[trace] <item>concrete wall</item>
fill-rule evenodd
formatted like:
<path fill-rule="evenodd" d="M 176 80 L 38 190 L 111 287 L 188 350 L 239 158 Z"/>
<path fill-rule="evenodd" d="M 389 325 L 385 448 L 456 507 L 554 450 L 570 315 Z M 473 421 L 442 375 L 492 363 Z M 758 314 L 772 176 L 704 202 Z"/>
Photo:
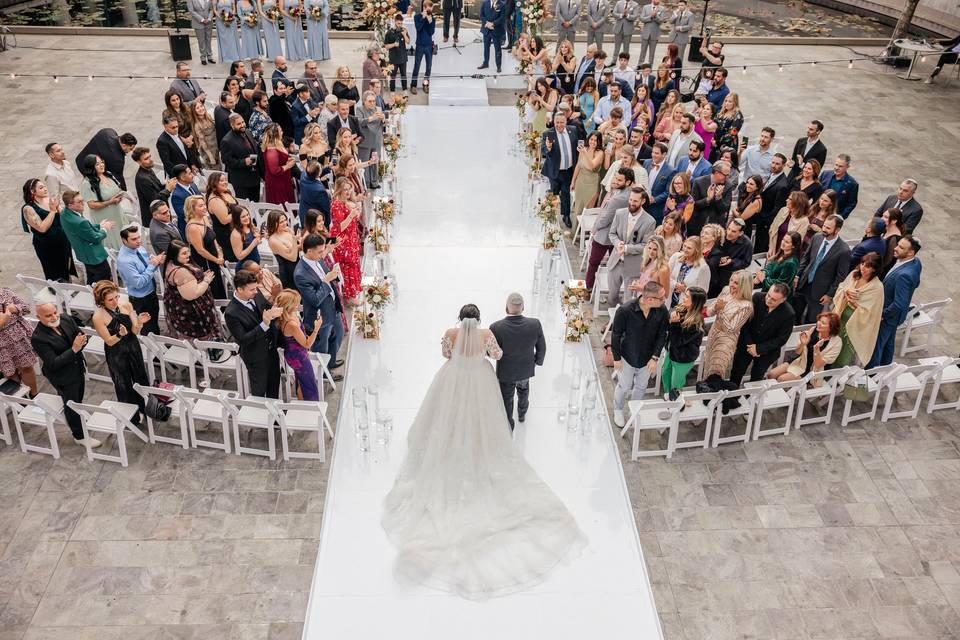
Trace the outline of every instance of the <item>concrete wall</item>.
<path fill-rule="evenodd" d="M 960 33 L 960 0 L 920 0 L 912 23 L 914 31 L 926 35 L 933 35 L 951 37 Z M 807 0 L 811 3 L 853 13 L 875 17 L 892 26 L 895 24 L 905 4 L 905 0 Z"/>

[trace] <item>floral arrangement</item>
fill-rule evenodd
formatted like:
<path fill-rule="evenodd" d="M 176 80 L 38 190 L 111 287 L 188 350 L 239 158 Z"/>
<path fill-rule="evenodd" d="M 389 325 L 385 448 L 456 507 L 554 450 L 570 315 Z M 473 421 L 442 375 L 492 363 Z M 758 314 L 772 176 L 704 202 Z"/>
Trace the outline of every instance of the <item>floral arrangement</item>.
<path fill-rule="evenodd" d="M 401 115 L 405 113 L 407 108 L 409 99 L 406 93 L 394 94 L 394 100 L 392 110 L 397 113 Z"/>
<path fill-rule="evenodd" d="M 389 252 L 390 248 L 389 239 L 386 228 L 385 229 L 379 225 L 374 225 L 368 232 L 368 237 L 372 242 L 375 253 L 384 253 Z"/>
<path fill-rule="evenodd" d="M 393 162 L 396 162 L 401 145 L 399 135 L 395 134 L 385 134 L 383 145 L 386 152 Z"/>
<path fill-rule="evenodd" d="M 562 306 L 568 313 L 578 311 L 581 304 L 589 299 L 589 293 L 584 280 L 572 280 L 566 283 L 562 283 L 562 290 L 560 300 Z"/>
<path fill-rule="evenodd" d="M 235 17 L 233 13 L 227 10 L 225 10 L 220 13 L 221 20 L 224 24 L 228 24 L 228 25 L 232 23 Z"/>
<path fill-rule="evenodd" d="M 265 10 L 265 14 L 271 21 L 276 23 L 280 19 L 281 15 L 278 7 L 275 6 Z"/>
<path fill-rule="evenodd" d="M 582 313 L 576 313 L 568 314 L 565 324 L 564 335 L 565 342 L 580 342 L 583 336 L 588 335 L 590 328 L 590 313 Z"/>
<path fill-rule="evenodd" d="M 354 310 L 354 323 L 357 334 L 366 339 L 378 340 L 380 337 L 380 321 L 377 315 L 372 312 L 365 312 L 361 309 Z"/>
<path fill-rule="evenodd" d="M 320 21 L 324 16 L 322 9 L 319 5 L 311 5 L 309 9 L 309 16 L 312 20 L 316 21 Z"/>
<path fill-rule="evenodd" d="M 523 57 L 518 62 L 518 73 L 521 75 L 526 75 L 532 71 L 532 62 L 529 58 Z"/>
<path fill-rule="evenodd" d="M 392 301 L 391 293 L 388 282 L 378 278 L 372 284 L 368 284 L 363 288 L 364 300 L 364 307 L 368 307 L 378 314 L 382 313 L 383 311 Z"/>
<path fill-rule="evenodd" d="M 515 107 L 518 112 L 518 116 L 522 119 L 524 118 L 525 114 L 526 97 L 522 94 L 518 94 L 515 103 Z M 520 136 L 518 133 L 518 139 Z"/>
<path fill-rule="evenodd" d="M 522 142 L 524 149 L 530 157 L 539 156 L 540 144 L 540 137 L 536 131 L 529 131 L 517 135 Z"/>
<path fill-rule="evenodd" d="M 297 6 L 289 9 L 288 11 L 291 17 L 298 18 L 303 15 L 303 10 L 301 6 Z"/>
<path fill-rule="evenodd" d="M 543 227 L 546 228 L 557 224 L 560 207 L 560 200 L 558 195 L 547 192 L 544 198 L 540 200 L 536 211 L 536 215 L 541 221 Z"/>
<path fill-rule="evenodd" d="M 251 27 L 255 27 L 259 22 L 259 18 L 255 12 L 249 12 L 244 15 L 243 19 L 247 26 Z"/>
<path fill-rule="evenodd" d="M 380 160 L 378 163 L 378 173 L 381 178 L 385 178 L 389 174 L 391 170 L 391 164 L 385 160 Z"/>
<path fill-rule="evenodd" d="M 376 220 L 386 225 L 391 224 L 396 213 L 396 204 L 392 198 L 380 197 L 376 197 L 373 201 L 375 216 Z"/>
<path fill-rule="evenodd" d="M 390 25 L 396 11 L 395 4 L 392 0 L 365 0 L 363 8 L 360 15 L 371 24 L 375 31 L 380 32 L 385 32 Z"/>
<path fill-rule="evenodd" d="M 522 7 L 522 13 L 523 23 L 531 35 L 537 35 L 541 31 L 544 18 L 546 13 L 543 0 L 525 0 Z"/>
<path fill-rule="evenodd" d="M 546 250 L 551 250 L 558 247 L 562 241 L 563 237 L 563 234 L 559 227 L 554 226 L 546 229 L 543 238 L 543 248 Z"/>

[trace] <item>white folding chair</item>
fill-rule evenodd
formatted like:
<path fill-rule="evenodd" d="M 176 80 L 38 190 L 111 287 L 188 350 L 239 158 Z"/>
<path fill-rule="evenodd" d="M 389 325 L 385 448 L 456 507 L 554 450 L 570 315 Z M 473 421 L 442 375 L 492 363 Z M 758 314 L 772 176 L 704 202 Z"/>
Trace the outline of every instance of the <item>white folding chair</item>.
<path fill-rule="evenodd" d="M 762 384 L 765 388 L 764 392 L 758 395 L 756 403 L 753 439 L 757 440 L 762 436 L 780 434 L 785 435 L 789 434 L 793 419 L 794 411 L 800 390 L 807 382 L 803 379 L 785 382 L 777 382 L 769 380 L 758 383 L 746 383 L 745 388 L 754 384 Z M 786 417 L 783 423 L 775 427 L 762 428 L 764 409 L 786 409 Z"/>
<path fill-rule="evenodd" d="M 724 392 L 697 393 L 692 390 L 683 390 L 680 399 L 685 403 L 677 417 L 678 425 L 678 436 L 675 442 L 675 448 L 691 448 L 696 447 L 707 448 L 710 444 L 713 427 L 719 403 L 722 399 Z M 703 438 L 692 440 L 680 440 L 680 427 L 685 423 L 698 424 L 703 422 Z"/>
<path fill-rule="evenodd" d="M 580 252 L 584 254 L 588 242 L 592 234 L 593 229 L 599 217 L 601 210 L 600 208 L 591 208 L 583 211 L 578 218 L 577 226 L 574 230 L 574 242 L 579 242 L 580 248 Z"/>
<path fill-rule="evenodd" d="M 832 418 L 832 412 L 837 398 L 845 382 L 854 370 L 851 366 L 838 369 L 829 369 L 818 372 L 810 372 L 804 378 L 805 384 L 800 387 L 798 393 L 796 420 L 794 428 L 798 429 L 805 425 L 812 424 L 829 424 Z M 807 400 L 824 398 L 828 401 L 824 415 L 807 418 L 803 417 Z"/>
<path fill-rule="evenodd" d="M 751 261 L 747 268 L 748 271 L 752 274 L 762 270 L 765 265 L 767 258 L 766 252 L 761 252 L 759 253 L 754 253 Z"/>
<path fill-rule="evenodd" d="M 7 413 L 9 408 L 5 403 L 0 402 L 0 439 L 8 446 L 12 446 L 13 442 L 7 417 Z M 18 388 L 8 395 L 19 398 L 26 398 L 29 394 L 29 389 L 26 385 L 20 384 Z M 8 379 L 0 377 L 0 386 L 8 382 Z"/>
<path fill-rule="evenodd" d="M 213 387 L 213 376 L 222 372 L 233 372 L 239 396 L 245 394 L 244 378 L 239 353 L 239 347 L 236 343 L 194 340 L 193 344 L 199 356 L 204 381 L 208 387 Z M 212 360 L 209 350 L 218 350 L 228 354 L 217 361 Z"/>
<path fill-rule="evenodd" d="M 899 355 L 902 357 L 909 353 L 926 348 L 930 343 L 934 328 L 940 324 L 943 311 L 952 301 L 951 297 L 941 300 L 918 304 L 908 312 L 907 318 L 898 329 L 903 329 L 904 333 L 901 343 Z M 915 333 L 925 332 L 922 342 L 911 346 L 910 342 Z"/>
<path fill-rule="evenodd" d="M 207 389 L 202 392 L 192 389 L 180 387 L 174 393 L 178 398 L 186 420 L 190 437 L 190 443 L 193 448 L 204 447 L 219 449 L 227 453 L 231 452 L 230 414 L 219 398 L 234 395 L 238 392 L 226 390 Z M 220 424 L 222 437 L 219 441 L 202 439 L 197 436 L 197 421 Z"/>
<path fill-rule="evenodd" d="M 783 362 L 785 359 L 788 353 L 794 353 L 799 344 L 800 336 L 802 332 L 806 331 L 815 326 L 815 322 L 810 324 L 796 325 L 793 329 L 787 341 L 782 347 L 778 362 Z"/>
<path fill-rule="evenodd" d="M 93 448 L 87 448 L 87 456 L 89 461 L 98 460 L 118 462 L 124 467 L 128 467 L 128 456 L 125 438 L 125 431 L 129 431 L 148 444 L 150 439 L 131 421 L 138 411 L 137 405 L 107 400 L 98 405 L 83 403 L 78 403 L 71 400 L 66 404 L 80 416 L 85 438 L 91 438 L 91 432 L 116 436 L 119 452 L 118 456 L 94 452 Z"/>
<path fill-rule="evenodd" d="M 149 401 L 151 397 L 156 398 L 158 403 L 167 404 L 171 411 L 170 417 L 171 421 L 175 419 L 180 432 L 180 437 L 157 435 L 157 427 L 162 423 L 144 412 L 148 429 L 148 437 L 151 444 L 159 442 L 180 446 L 185 449 L 189 449 L 189 437 L 187 423 L 184 415 L 183 404 L 174 391 L 157 387 L 135 384 L 134 388 L 144 399 L 145 403 Z"/>
<path fill-rule="evenodd" d="M 325 461 L 325 440 L 324 427 L 333 439 L 333 430 L 325 414 L 328 406 L 326 402 L 302 401 L 292 401 L 284 403 L 273 403 L 271 407 L 280 426 L 283 459 L 300 458 L 315 459 Z M 318 442 L 317 453 L 309 452 L 293 451 L 290 445 L 290 435 L 295 432 L 315 432 Z"/>
<path fill-rule="evenodd" d="M 55 428 L 57 424 L 65 425 L 62 400 L 59 396 L 46 393 L 40 393 L 33 399 L 14 395 L 0 394 L 0 399 L 6 406 L 3 411 L 5 417 L 7 407 L 11 411 L 20 444 L 21 452 L 34 452 L 49 455 L 56 459 L 60 458 L 60 453 Z M 25 426 L 44 427 L 48 442 L 48 446 L 29 444 L 25 438 L 23 428 Z"/>
<path fill-rule="evenodd" d="M 955 401 L 940 403 L 936 403 L 943 385 L 960 383 L 960 358 L 952 358 L 945 356 L 929 358 L 922 358 L 918 361 L 923 364 L 933 364 L 938 367 L 932 375 L 933 385 L 927 407 L 927 413 L 942 409 L 960 410 L 960 397 Z"/>
<path fill-rule="evenodd" d="M 96 305 L 94 300 L 91 286 L 59 282 L 51 282 L 50 284 L 64 305 L 68 314 L 76 312 L 88 316 L 93 314 L 96 310 Z"/>
<path fill-rule="evenodd" d="M 102 382 L 112 383 L 112 378 L 108 375 L 95 373 L 91 371 L 90 361 L 92 360 L 94 364 L 105 363 L 106 361 L 104 342 L 94 328 L 85 326 L 78 327 L 82 333 L 87 336 L 88 340 L 82 352 L 86 363 L 86 378 Z M 148 375 L 153 376 L 152 366 L 147 366 Z"/>
<path fill-rule="evenodd" d="M 51 282 L 46 279 L 23 275 L 24 274 L 17 274 L 16 278 L 19 282 L 30 290 L 31 299 L 47 289 L 51 289 Z"/>
<path fill-rule="evenodd" d="M 879 402 L 880 394 L 888 378 L 898 366 L 897 362 L 891 364 L 873 368 L 865 371 L 858 367 L 852 367 L 853 371 L 849 375 L 845 384 L 852 383 L 858 385 L 863 381 L 868 393 L 867 401 L 871 406 L 870 410 L 857 414 L 851 414 L 853 400 L 845 398 L 843 415 L 841 421 L 841 426 L 846 426 L 851 422 L 865 419 L 874 420 Z"/>
<path fill-rule="evenodd" d="M 609 267 L 604 265 L 598 268 L 592 293 L 591 298 L 593 305 L 594 316 L 596 316 L 599 312 L 601 294 L 609 296 Z"/>
<path fill-rule="evenodd" d="M 261 397 L 251 396 L 244 399 L 233 397 L 220 397 L 221 402 L 230 414 L 234 437 L 234 450 L 237 455 L 246 453 L 268 457 L 271 461 L 276 459 L 275 425 L 276 415 L 271 405 L 276 401 Z M 264 449 L 243 446 L 241 442 L 240 431 L 241 426 L 248 429 L 263 429 L 266 433 L 268 447 Z"/>
<path fill-rule="evenodd" d="M 714 420 L 712 440 L 712 446 L 716 447 L 722 444 L 741 442 L 747 443 L 751 440 L 756 406 L 758 399 L 766 390 L 762 385 L 758 387 L 746 387 L 731 391 L 725 391 L 721 400 L 716 406 Z M 745 422 L 744 433 L 726 436 L 721 436 L 724 418 L 730 419 L 743 418 Z M 739 401 L 734 405 L 732 401 Z"/>
<path fill-rule="evenodd" d="M 678 424 L 678 415 L 684 405 L 683 401 L 645 400 L 638 401 L 630 400 L 627 404 L 630 416 L 623 430 L 623 434 L 632 427 L 634 431 L 632 446 L 632 460 L 637 460 L 642 457 L 663 456 L 671 458 L 676 447 Z M 654 429 L 659 431 L 668 430 L 668 440 L 666 449 L 646 450 L 641 450 L 639 444 L 640 431 Z"/>
<path fill-rule="evenodd" d="M 920 408 L 926 386 L 937 369 L 937 364 L 920 364 L 909 366 L 901 364 L 887 379 L 887 393 L 881 418 L 882 423 L 890 419 L 909 418 L 916 419 Z M 911 409 L 900 411 L 893 411 L 893 404 L 897 393 L 916 393 L 916 398 Z"/>
<path fill-rule="evenodd" d="M 173 366 L 187 369 L 191 389 L 197 387 L 196 367 L 202 358 L 190 341 L 156 334 L 152 334 L 148 336 L 141 336 L 141 343 L 147 345 L 153 356 L 160 360 L 160 374 L 162 382 L 167 382 L 167 366 Z"/>

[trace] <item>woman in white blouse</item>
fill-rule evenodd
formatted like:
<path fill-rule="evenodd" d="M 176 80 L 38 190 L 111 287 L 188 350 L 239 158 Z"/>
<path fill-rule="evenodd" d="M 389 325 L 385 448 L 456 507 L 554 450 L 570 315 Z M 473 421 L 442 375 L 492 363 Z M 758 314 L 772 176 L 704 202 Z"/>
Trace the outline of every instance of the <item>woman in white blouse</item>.
<path fill-rule="evenodd" d="M 673 255 L 669 260 L 670 274 L 670 289 L 667 298 L 669 308 L 675 306 L 679 301 L 683 292 L 691 287 L 698 287 L 708 290 L 710 283 L 710 270 L 703 258 L 701 242 L 699 236 L 691 236 L 685 240 L 680 251 Z"/>

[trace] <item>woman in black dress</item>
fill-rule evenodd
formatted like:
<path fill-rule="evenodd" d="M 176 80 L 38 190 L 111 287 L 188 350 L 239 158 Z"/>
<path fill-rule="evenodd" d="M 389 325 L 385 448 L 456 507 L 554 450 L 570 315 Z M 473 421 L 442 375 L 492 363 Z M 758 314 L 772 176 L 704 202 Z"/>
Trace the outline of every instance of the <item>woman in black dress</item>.
<path fill-rule="evenodd" d="M 178 240 L 173 240 L 167 249 L 163 272 L 165 285 L 164 294 L 164 306 L 168 326 L 175 337 L 208 341 L 223 341 L 222 324 L 214 303 L 214 298 L 210 290 L 211 282 L 215 280 L 213 272 L 202 270 L 190 261 L 191 252 L 189 246 Z"/>
<path fill-rule="evenodd" d="M 220 269 L 225 261 L 207 212 L 203 197 L 199 196 L 188 196 L 184 204 L 184 213 L 186 220 L 186 238 L 191 249 L 191 260 L 203 271 L 211 271 L 216 275 L 211 285 L 211 290 L 215 299 L 226 299 L 226 292 Z"/>
<path fill-rule="evenodd" d="M 222 91 L 228 92 L 236 97 L 236 102 L 235 111 L 243 116 L 245 122 L 248 122 L 253 111 L 253 107 L 249 100 L 243 95 L 242 88 L 242 80 L 237 76 L 228 76 L 225 81 Z"/>
<path fill-rule="evenodd" d="M 294 234 L 290 228 L 287 216 L 280 210 L 271 210 L 267 216 L 266 232 L 268 240 L 268 245 L 273 253 L 278 265 L 279 277 L 284 288 L 296 289 L 294 281 L 294 271 L 299 260 L 299 256 L 302 239 Z"/>
<path fill-rule="evenodd" d="M 76 275 L 73 265 L 71 246 L 62 228 L 59 214 L 61 197 L 49 195 L 46 185 L 42 180 L 34 178 L 27 181 L 23 186 L 23 205 L 21 211 L 21 222 L 24 232 L 31 232 L 34 249 L 41 265 L 45 279 L 64 282 L 69 282 L 71 274 Z"/>
<path fill-rule="evenodd" d="M 119 303 L 119 290 L 116 284 L 108 280 L 96 282 L 93 288 L 94 301 L 97 307 L 92 319 L 93 326 L 104 343 L 105 354 L 109 372 L 115 387 L 117 398 L 120 402 L 138 406 L 138 411 L 131 421 L 137 425 L 142 420 L 144 408 L 144 399 L 134 388 L 135 384 L 148 385 L 149 381 L 140 344 L 138 338 L 143 324 L 151 319 L 150 314 L 145 312 L 138 315 L 129 302 Z"/>
<path fill-rule="evenodd" d="M 332 93 L 340 100 L 348 100 L 350 103 L 350 114 L 354 116 L 354 105 L 360 101 L 360 94 L 355 79 L 348 66 L 339 66 L 336 72 L 336 79 L 332 86 Z"/>

